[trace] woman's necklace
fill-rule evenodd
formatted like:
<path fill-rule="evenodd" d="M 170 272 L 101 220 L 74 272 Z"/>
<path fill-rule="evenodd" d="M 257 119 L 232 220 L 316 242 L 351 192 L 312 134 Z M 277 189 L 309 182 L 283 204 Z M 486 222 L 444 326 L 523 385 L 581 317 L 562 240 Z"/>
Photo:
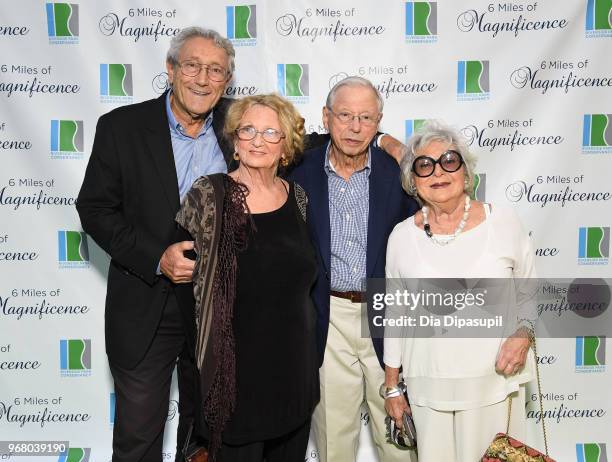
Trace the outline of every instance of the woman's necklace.
<path fill-rule="evenodd" d="M 464 212 L 462 218 L 457 227 L 454 233 L 446 237 L 441 239 L 437 237 L 432 233 L 431 228 L 428 222 L 428 216 L 429 210 L 427 206 L 423 206 L 421 210 L 423 215 L 423 220 L 424 230 L 427 236 L 434 242 L 439 245 L 446 245 L 455 239 L 463 230 L 466 224 L 468 216 L 469 211 L 471 206 L 470 202 L 470 198 L 467 194 L 465 198 Z"/>

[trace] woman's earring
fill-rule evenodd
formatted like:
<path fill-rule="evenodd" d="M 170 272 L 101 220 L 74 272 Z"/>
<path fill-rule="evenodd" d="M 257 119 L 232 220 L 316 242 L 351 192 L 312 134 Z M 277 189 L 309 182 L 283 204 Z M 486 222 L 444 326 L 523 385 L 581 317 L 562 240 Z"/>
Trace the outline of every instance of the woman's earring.
<path fill-rule="evenodd" d="M 234 152 L 233 157 L 234 160 L 239 160 L 239 154 L 236 152 Z"/>

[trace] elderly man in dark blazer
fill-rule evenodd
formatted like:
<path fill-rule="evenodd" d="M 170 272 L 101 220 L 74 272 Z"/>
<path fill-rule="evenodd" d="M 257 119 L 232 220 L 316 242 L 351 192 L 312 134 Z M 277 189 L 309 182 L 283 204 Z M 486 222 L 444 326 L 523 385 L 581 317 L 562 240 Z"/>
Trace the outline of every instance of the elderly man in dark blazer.
<path fill-rule="evenodd" d="M 174 220 L 181 200 L 198 176 L 226 171 L 234 153 L 222 135 L 225 113 L 230 101 L 221 97 L 234 69 L 234 50 L 232 44 L 215 31 L 192 27 L 182 30 L 172 41 L 167 56 L 167 69 L 172 89 L 157 99 L 115 109 L 99 118 L 91 156 L 76 204 L 83 228 L 111 257 L 105 313 L 106 348 L 115 387 L 116 407 L 113 441 L 113 461 L 162 461 L 163 432 L 168 410 L 171 378 L 178 356 L 182 359 L 178 369 L 180 400 L 179 445 L 184 440 L 189 418 L 193 416 L 194 375 L 190 329 L 195 329 L 193 322 L 185 321 L 174 292 L 175 283 L 190 283 L 194 263 L 183 254 L 194 246 L 191 241 L 175 242 L 176 225 Z"/>
<path fill-rule="evenodd" d="M 361 334 L 364 311 L 365 278 L 384 278 L 387 239 L 394 226 L 417 211 L 417 203 L 405 194 L 400 185 L 400 171 L 396 160 L 371 144 L 382 116 L 383 101 L 377 90 L 368 80 L 358 77 L 349 77 L 335 84 L 329 94 L 323 112 L 323 121 L 331 136 L 331 142 L 326 146 L 306 152 L 302 162 L 292 173 L 292 179 L 304 187 L 308 195 L 307 220 L 319 258 L 319 275 L 313 295 L 318 312 L 318 344 L 320 356 L 321 401 L 313 415 L 313 428 L 321 462 L 355 461 L 360 429 L 360 404 L 365 401 L 368 405 L 373 438 L 381 461 L 405 461 L 416 455 L 412 452 L 407 453 L 386 442 L 384 399 L 379 396 L 379 387 L 384 381 L 382 362 L 382 339 L 363 338 Z"/>

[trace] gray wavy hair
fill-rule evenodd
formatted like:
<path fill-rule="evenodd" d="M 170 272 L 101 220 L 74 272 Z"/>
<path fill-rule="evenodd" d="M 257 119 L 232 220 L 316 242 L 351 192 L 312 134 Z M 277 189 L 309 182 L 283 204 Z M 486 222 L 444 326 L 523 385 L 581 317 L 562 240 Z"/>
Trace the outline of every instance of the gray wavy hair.
<path fill-rule="evenodd" d="M 235 68 L 235 50 L 230 40 L 220 35 L 217 31 L 196 26 L 192 26 L 183 29 L 175 36 L 171 40 L 170 45 L 166 57 L 166 61 L 174 66 L 178 65 L 178 60 L 181 49 L 187 40 L 192 38 L 199 37 L 212 40 L 216 46 L 224 50 L 228 57 L 229 69 L 229 73 L 233 75 Z"/>
<path fill-rule="evenodd" d="M 414 173 L 412 170 L 412 164 L 417 156 L 416 152 L 430 143 L 436 141 L 442 142 L 450 144 L 453 149 L 460 153 L 464 161 L 464 172 L 466 180 L 464 188 L 464 192 L 470 196 L 473 194 L 475 171 L 477 160 L 476 156 L 470 152 L 465 139 L 459 132 L 447 125 L 435 120 L 427 121 L 415 134 L 413 134 L 407 142 L 407 150 L 400 163 L 402 187 L 408 194 L 416 198 L 418 202 L 422 205 L 423 202 L 417 192 L 414 180 Z"/>

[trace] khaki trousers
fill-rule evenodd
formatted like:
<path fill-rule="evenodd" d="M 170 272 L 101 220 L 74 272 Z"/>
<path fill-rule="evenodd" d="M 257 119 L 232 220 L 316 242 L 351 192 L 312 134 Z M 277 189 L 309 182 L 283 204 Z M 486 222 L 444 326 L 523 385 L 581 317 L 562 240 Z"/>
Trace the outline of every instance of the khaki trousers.
<path fill-rule="evenodd" d="M 438 462 L 443 461 L 474 462 L 480 460 L 496 433 L 506 431 L 508 407 L 508 399 L 499 403 L 474 409 L 458 411 L 439 411 L 428 407 L 415 405 L 411 406 L 417 434 L 419 462 Z M 525 441 L 526 431 L 525 398 L 525 387 L 521 386 L 518 392 L 512 393 L 512 409 L 509 435 L 521 441 Z"/>
<path fill-rule="evenodd" d="M 384 380 L 384 372 L 379 363 L 370 338 L 361 338 L 362 318 L 367 310 L 362 310 L 362 305 L 342 298 L 330 297 L 330 322 L 324 361 L 320 371 L 321 399 L 313 414 L 313 429 L 320 462 L 354 462 L 357 454 L 361 426 L 360 415 L 361 403 L 366 402 L 369 412 L 373 441 L 376 447 L 380 462 L 405 462 L 416 461 L 415 451 L 401 450 L 386 441 L 386 433 L 384 401 L 379 395 L 379 388 Z"/>

